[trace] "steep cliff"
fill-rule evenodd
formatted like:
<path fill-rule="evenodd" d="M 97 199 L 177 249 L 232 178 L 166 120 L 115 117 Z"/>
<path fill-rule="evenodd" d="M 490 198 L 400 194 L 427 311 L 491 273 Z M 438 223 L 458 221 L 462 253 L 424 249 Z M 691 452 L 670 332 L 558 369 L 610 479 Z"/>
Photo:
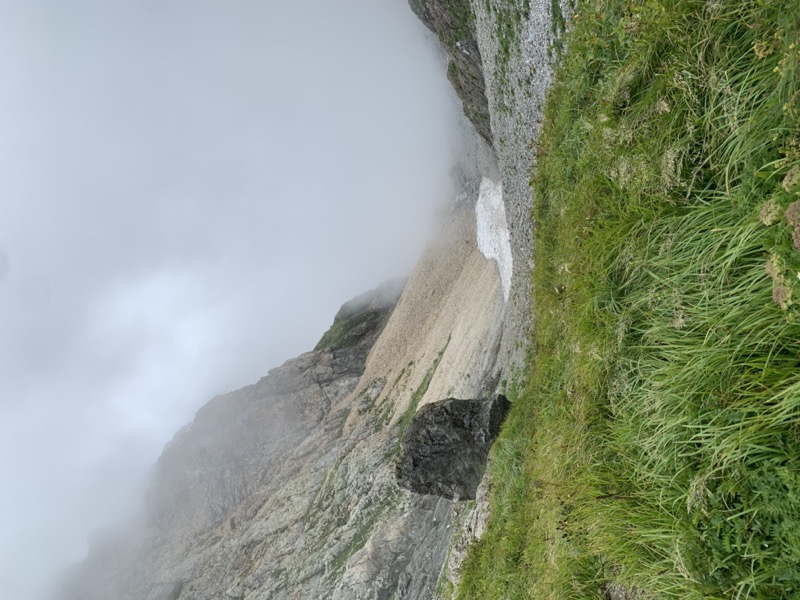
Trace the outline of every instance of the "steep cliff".
<path fill-rule="evenodd" d="M 397 486 L 394 469 L 401 435 L 418 406 L 446 397 L 448 391 L 463 397 L 476 397 L 495 358 L 504 305 L 497 268 L 477 250 L 473 206 L 468 200 L 453 208 L 444 221 L 442 234 L 421 259 L 398 301 L 399 284 L 388 285 L 345 304 L 315 350 L 285 363 L 255 384 L 211 400 L 167 447 L 155 467 L 146 514 L 128 530 L 96 535 L 88 558 L 73 571 L 61 597 L 65 600 L 121 599 L 154 600 L 238 598 L 428 598 L 434 595 L 448 549 L 452 501 L 410 493 Z"/>
<path fill-rule="evenodd" d="M 135 524 L 94 536 L 88 558 L 71 572 L 59 600 L 176 600 L 297 598 L 388 599 L 450 597 L 469 543 L 481 534 L 489 511 L 486 477 L 470 502 L 417 494 L 400 488 L 395 478 L 403 435 L 420 407 L 448 398 L 473 399 L 493 395 L 522 363 L 530 327 L 531 199 L 527 179 L 532 158 L 527 146 L 537 134 L 537 119 L 553 60 L 549 50 L 558 33 L 550 1 L 513 4 L 514 18 L 509 20 L 510 5 L 456 0 L 410 0 L 413 11 L 439 36 L 451 59 L 448 75 L 481 139 L 473 156 L 462 165 L 458 198 L 442 219 L 439 235 L 424 253 L 404 287 L 391 283 L 345 304 L 314 350 L 284 364 L 253 385 L 211 400 L 167 447 L 156 465 L 145 511 Z"/>
<path fill-rule="evenodd" d="M 341 431 L 352 407 L 357 413 L 362 406 L 340 407 L 358 383 L 367 353 L 385 324 L 399 293 L 398 285 L 387 285 L 344 306 L 332 328 L 339 335 L 325 335 L 319 349 L 286 362 L 255 384 L 213 399 L 198 412 L 193 422 L 176 435 L 157 463 L 151 484 L 146 515 L 134 526 L 148 533 L 135 541 L 125 532 L 97 541 L 87 561 L 74 574 L 65 598 L 124 598 L 153 599 L 241 597 L 250 589 L 258 589 L 261 597 L 270 597 L 286 588 L 313 589 L 330 583 L 337 575 L 359 532 L 356 522 L 373 520 L 395 497 L 375 504 L 370 497 L 374 487 L 381 488 L 382 481 L 351 481 L 361 471 L 341 472 L 342 455 L 348 454 L 359 438 L 375 432 L 375 415 L 364 415 L 348 440 Z M 333 510 L 330 496 L 337 494 L 336 486 L 350 486 L 363 504 L 345 513 Z M 329 533 L 343 517 L 350 526 L 338 540 L 330 539 Z M 121 557 L 117 565 L 107 557 Z"/>
<path fill-rule="evenodd" d="M 481 57 L 476 38 L 475 19 L 469 0 L 409 0 L 409 5 L 413 11 L 428 28 L 436 34 L 449 56 L 447 77 L 462 102 L 465 116 L 471 121 L 482 138 L 490 145 L 492 144 L 491 124 Z"/>

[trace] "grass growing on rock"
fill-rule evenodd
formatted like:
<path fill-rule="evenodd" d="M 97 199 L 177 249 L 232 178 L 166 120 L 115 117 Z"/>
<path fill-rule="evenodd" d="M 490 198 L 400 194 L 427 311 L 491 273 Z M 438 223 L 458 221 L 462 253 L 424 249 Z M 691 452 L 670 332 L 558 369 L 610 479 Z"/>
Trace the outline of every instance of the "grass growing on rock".
<path fill-rule="evenodd" d="M 401 436 L 409 426 L 419 406 L 419 403 L 425 395 L 434 376 L 441 360 L 450 342 L 449 336 L 446 344 L 438 354 L 418 387 L 413 393 L 409 402 L 409 405 L 399 420 L 398 425 Z"/>
<path fill-rule="evenodd" d="M 379 311 L 365 311 L 335 318 L 333 323 L 314 348 L 315 352 L 327 348 L 338 350 L 353 346 L 360 342 L 364 336 L 374 330 L 375 325 L 384 315 Z"/>
<path fill-rule="evenodd" d="M 567 51 L 548 104 L 535 179 L 535 337 L 526 388 L 517 401 L 493 452 L 491 516 L 487 532 L 470 552 L 459 594 L 460 598 L 602 598 L 615 581 L 647 598 L 800 598 L 800 206 L 800 18 L 800 4 L 781 1 L 588 0 L 580 4 L 566 41 Z"/>

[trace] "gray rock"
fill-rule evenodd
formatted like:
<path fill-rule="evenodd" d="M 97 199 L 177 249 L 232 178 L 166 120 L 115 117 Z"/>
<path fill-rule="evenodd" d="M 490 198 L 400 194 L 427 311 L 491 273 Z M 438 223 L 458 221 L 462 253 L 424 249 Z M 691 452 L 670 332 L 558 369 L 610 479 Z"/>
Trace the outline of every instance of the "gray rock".
<path fill-rule="evenodd" d="M 482 138 L 491 146 L 492 140 L 489 109 L 480 51 L 476 40 L 475 19 L 469 0 L 409 0 L 409 6 L 427 28 L 437 35 L 449 57 L 448 72 L 448 79 L 462 102 L 464 114 L 471 121 Z"/>
<path fill-rule="evenodd" d="M 385 282 L 375 289 L 360 295 L 344 304 L 336 314 L 333 323 L 317 344 L 315 351 L 326 349 L 341 350 L 357 345 L 376 331 L 380 331 L 385 324 L 387 316 L 396 303 L 405 285 L 406 279 L 393 279 Z M 361 365 L 360 355 L 356 355 L 356 361 Z"/>
<path fill-rule="evenodd" d="M 489 451 L 510 408 L 510 403 L 504 396 L 499 395 L 491 399 L 475 400 L 448 399 L 422 407 L 414 417 L 403 436 L 401 456 L 396 468 L 396 476 L 401 487 L 420 494 L 431 494 L 454 500 L 474 499 L 486 465 Z"/>
<path fill-rule="evenodd" d="M 357 322 L 355 333 L 346 326 L 337 343 L 288 361 L 251 386 L 216 397 L 198 411 L 193 422 L 180 431 L 167 446 L 153 470 L 145 513 L 137 523 L 93 535 L 89 556 L 68 574 L 57 597 L 66 600 L 183 600 L 351 597 L 345 592 L 331 596 L 330 592 L 348 572 L 348 560 L 367 544 L 368 535 L 381 528 L 381 519 L 395 515 L 394 530 L 382 534 L 395 542 L 382 553 L 362 560 L 367 577 L 354 589 L 374 588 L 380 566 L 397 565 L 393 577 L 380 584 L 392 591 L 405 567 L 418 577 L 422 570 L 413 556 L 417 538 L 401 533 L 428 520 L 436 507 L 419 502 L 404 505 L 398 496 L 388 464 L 380 475 L 386 449 L 395 443 L 392 431 L 378 428 L 379 418 L 374 409 L 357 414 L 349 437 L 342 437 L 345 418 L 360 405 L 342 406 L 362 375 L 367 354 L 384 327 L 403 285 L 395 281 L 344 305 L 341 320 Z M 432 589 L 446 550 L 445 544 L 430 575 L 427 590 Z M 380 393 L 380 382 L 375 382 L 369 393 Z M 405 554 L 411 558 L 401 562 L 396 556 Z M 448 506 L 438 508 L 446 517 Z"/>
<path fill-rule="evenodd" d="M 145 515 L 123 534 L 99 536 L 85 561 L 70 571 L 59 600 L 218 600 L 225 597 L 258 600 L 305 598 L 425 600 L 439 596 L 445 579 L 456 586 L 467 545 L 481 535 L 489 513 L 485 476 L 475 503 L 457 503 L 446 498 L 473 498 L 489 450 L 508 407 L 504 398 L 491 401 L 457 401 L 445 410 L 426 404 L 404 433 L 407 441 L 416 430 L 420 444 L 408 444 L 398 467 L 391 464 L 401 441 L 396 419 L 399 399 L 410 395 L 407 378 L 375 373 L 357 390 L 369 351 L 385 324 L 402 284 L 388 284 L 345 305 L 315 350 L 286 363 L 255 384 L 212 400 L 169 444 L 155 468 Z M 538 135 L 542 99 L 550 82 L 555 54 L 549 51 L 557 29 L 551 12 L 560 5 L 564 18 L 569 16 L 567 0 L 531 0 L 509 57 L 498 36 L 499 16 L 488 3 L 459 0 L 408 0 L 415 12 L 438 36 L 450 57 L 448 76 L 477 132 L 493 149 L 479 142 L 481 161 L 464 165 L 465 181 L 479 181 L 484 174 L 502 182 L 516 270 L 497 343 L 489 336 L 491 363 L 476 362 L 469 371 L 490 390 L 521 365 L 530 325 L 531 199 L 528 183 L 534 157 L 527 147 Z M 402 344 L 388 363 L 431 368 Z M 446 390 L 455 380 L 436 373 L 431 388 Z M 413 484 L 422 495 L 397 488 L 397 474 Z M 441 397 L 459 392 L 442 390 L 430 396 Z M 477 389 L 463 394 L 477 398 L 485 392 Z M 425 422 L 448 424 L 426 430 Z"/>

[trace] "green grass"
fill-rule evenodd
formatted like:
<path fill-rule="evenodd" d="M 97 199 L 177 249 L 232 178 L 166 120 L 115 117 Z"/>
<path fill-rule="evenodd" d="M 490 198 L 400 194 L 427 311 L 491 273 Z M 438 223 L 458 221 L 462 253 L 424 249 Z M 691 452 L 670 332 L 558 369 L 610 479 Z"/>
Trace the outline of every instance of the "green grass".
<path fill-rule="evenodd" d="M 353 346 L 360 342 L 365 335 L 373 331 L 376 324 L 383 316 L 380 311 L 364 311 L 349 315 L 335 318 L 333 323 L 313 349 L 317 351 L 327 348 L 338 350 Z"/>
<path fill-rule="evenodd" d="M 793 206 L 800 194 L 800 4 L 773 0 L 644 1 L 588 0 L 580 4 L 566 41 L 567 50 L 548 104 L 535 179 L 534 341 L 526 384 L 493 451 L 491 517 L 486 535 L 470 551 L 459 593 L 460 598 L 602 598 L 610 581 L 638 588 L 647 598 L 800 598 L 800 301 L 800 253 L 793 246 Z"/>

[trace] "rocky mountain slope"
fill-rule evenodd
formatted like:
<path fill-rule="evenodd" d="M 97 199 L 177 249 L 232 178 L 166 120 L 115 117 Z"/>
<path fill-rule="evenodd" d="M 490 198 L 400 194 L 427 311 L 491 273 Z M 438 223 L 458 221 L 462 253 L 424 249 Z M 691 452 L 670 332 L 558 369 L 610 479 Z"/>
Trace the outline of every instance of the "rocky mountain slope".
<path fill-rule="evenodd" d="M 529 327 L 530 198 L 525 175 L 528 164 L 517 164 L 534 131 L 514 129 L 508 109 L 534 114 L 546 86 L 551 59 L 546 50 L 556 32 L 551 25 L 551 3 L 527 2 L 520 55 L 501 57 L 503 42 L 497 36 L 498 15 L 489 3 L 470 4 L 459 0 L 411 0 L 412 9 L 439 36 L 452 59 L 447 73 L 479 135 L 476 152 L 463 166 L 458 197 L 442 220 L 440 234 L 423 255 L 405 285 L 387 284 L 344 305 L 315 349 L 274 369 L 257 383 L 209 401 L 165 449 L 155 468 L 146 509 L 137 522 L 93 537 L 88 558 L 73 569 L 58 595 L 58 600 L 174 600 L 298 598 L 377 599 L 423 599 L 450 595 L 469 543 L 482 531 L 488 508 L 485 479 L 472 501 L 417 494 L 398 487 L 395 475 L 402 436 L 420 407 L 448 398 L 475 399 L 493 394 L 521 363 Z M 493 214 L 494 224 L 480 223 L 482 232 L 510 239 L 509 263 L 499 266 L 479 249 L 475 207 L 481 194 L 488 194 L 506 210 Z M 500 87 L 497 79 L 515 72 L 513 85 Z M 512 273 L 510 289 L 504 289 L 501 270 Z M 526 92 L 532 76 L 540 83 Z"/>
<path fill-rule="evenodd" d="M 145 533 L 133 542 L 129 530 L 96 537 L 89 558 L 73 572 L 62 598 L 73 600 L 124 598 L 152 600 L 231 598 L 432 598 L 448 549 L 453 501 L 400 490 L 393 474 L 400 436 L 417 407 L 446 396 L 475 397 L 481 392 L 483 374 L 493 365 L 504 304 L 496 266 L 482 256 L 476 247 L 474 213 L 466 200 L 448 214 L 443 234 L 422 259 L 397 300 L 398 286 L 386 285 L 343 306 L 331 328 L 315 350 L 285 363 L 255 384 L 211 400 L 167 447 L 156 465 L 146 514 L 133 528 Z"/>

